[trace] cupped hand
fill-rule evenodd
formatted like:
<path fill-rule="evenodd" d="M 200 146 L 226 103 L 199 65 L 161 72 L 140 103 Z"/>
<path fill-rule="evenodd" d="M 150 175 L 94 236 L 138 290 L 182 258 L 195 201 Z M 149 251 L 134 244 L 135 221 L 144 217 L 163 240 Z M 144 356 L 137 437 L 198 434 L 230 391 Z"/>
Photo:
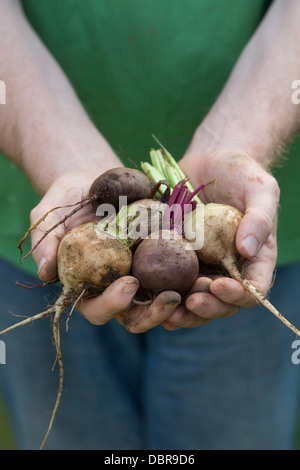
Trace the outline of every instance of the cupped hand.
<path fill-rule="evenodd" d="M 186 154 L 179 164 L 189 178 L 194 187 L 207 184 L 200 196 L 204 203 L 213 202 L 231 205 L 241 210 L 244 214 L 236 236 L 236 244 L 237 250 L 244 259 L 243 266 L 243 276 L 251 282 L 257 289 L 266 294 L 272 283 L 277 257 L 277 245 L 276 241 L 277 223 L 277 215 L 279 200 L 279 189 L 277 181 L 258 163 L 248 154 L 241 152 L 224 152 L 220 151 L 212 155 L 198 155 L 194 152 Z M 218 275 L 210 276 L 200 276 L 192 290 L 185 300 L 185 304 L 178 307 L 163 325 L 168 330 L 184 327 L 196 327 L 215 318 L 226 317 L 237 313 L 240 307 L 253 307 L 257 302 L 248 294 L 238 282 L 228 277 Z"/>
<path fill-rule="evenodd" d="M 94 325 L 103 325 L 114 317 L 129 331 L 133 333 L 141 333 L 160 324 L 168 318 L 181 301 L 180 295 L 175 292 L 167 291 L 159 294 L 151 305 L 137 304 L 133 301 L 139 286 L 138 280 L 131 276 L 125 276 L 112 283 L 101 295 L 91 298 L 85 298 L 78 302 L 77 307 L 84 317 Z M 54 207 L 62 207 L 53 211 L 31 232 L 31 246 L 34 247 L 39 241 L 43 234 L 60 221 L 76 207 L 63 207 L 75 204 L 84 199 L 88 194 L 91 184 L 98 175 L 94 169 L 90 171 L 67 173 L 55 180 L 39 203 L 31 212 L 30 221 L 32 226 Z M 96 214 L 89 205 L 81 209 L 50 232 L 42 242 L 36 246 L 32 253 L 33 258 L 38 268 L 38 277 L 45 282 L 51 281 L 57 277 L 57 263 L 56 256 L 59 243 L 66 232 L 79 225 L 97 219 Z"/>

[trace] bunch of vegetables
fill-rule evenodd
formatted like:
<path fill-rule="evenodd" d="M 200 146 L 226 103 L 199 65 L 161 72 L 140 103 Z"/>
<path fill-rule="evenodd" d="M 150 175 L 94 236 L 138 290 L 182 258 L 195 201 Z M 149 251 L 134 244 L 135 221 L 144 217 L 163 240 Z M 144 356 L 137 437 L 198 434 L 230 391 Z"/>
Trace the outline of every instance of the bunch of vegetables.
<path fill-rule="evenodd" d="M 118 211 L 111 216 L 102 218 L 99 222 L 91 222 L 76 227 L 65 234 L 60 243 L 57 254 L 58 278 L 62 286 L 61 294 L 53 306 L 4 330 L 0 334 L 4 334 L 14 328 L 52 315 L 53 339 L 56 350 L 56 358 L 59 368 L 59 385 L 57 397 L 47 432 L 41 446 L 43 448 L 50 431 L 61 398 L 63 383 L 63 364 L 60 343 L 60 322 L 62 315 L 68 306 L 72 306 L 71 313 L 81 298 L 100 294 L 116 279 L 131 274 L 139 280 L 140 288 L 134 302 L 150 304 L 158 293 L 165 290 L 175 291 L 182 296 L 188 293 L 199 275 L 199 262 L 223 268 L 229 276 L 238 281 L 257 301 L 263 305 L 299 337 L 300 332 L 277 311 L 264 295 L 242 276 L 240 269 L 242 260 L 236 249 L 235 240 L 237 230 L 243 214 L 235 208 L 227 205 L 211 203 L 204 205 L 201 200 L 200 195 L 204 186 L 194 189 L 170 153 L 160 144 L 160 149 L 150 151 L 151 163 L 147 162 L 141 164 L 142 171 L 123 167 L 110 170 L 98 177 L 91 186 L 88 196 L 82 200 L 61 220 L 47 231 L 23 259 L 27 258 L 33 251 L 47 236 L 54 229 L 88 204 L 94 211 L 102 204 L 110 204 Z M 18 245 L 19 250 L 32 230 L 36 229 L 49 212 L 29 229 Z M 204 231 L 202 247 L 197 247 L 193 241 L 198 230 Z M 127 205 L 119 206 L 120 196 L 127 196 Z M 199 223 L 203 218 L 196 216 L 201 210 L 204 215 L 203 226 Z"/>

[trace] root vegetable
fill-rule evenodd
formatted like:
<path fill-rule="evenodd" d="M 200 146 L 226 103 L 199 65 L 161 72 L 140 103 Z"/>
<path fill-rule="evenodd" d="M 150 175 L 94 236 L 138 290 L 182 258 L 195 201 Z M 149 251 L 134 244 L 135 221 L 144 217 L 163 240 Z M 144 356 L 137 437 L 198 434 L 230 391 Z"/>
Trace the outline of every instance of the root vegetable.
<path fill-rule="evenodd" d="M 55 364 L 59 365 L 59 384 L 57 396 L 50 422 L 41 446 L 43 448 L 51 429 L 61 398 L 63 383 L 63 363 L 60 342 L 60 320 L 67 307 L 72 306 L 68 320 L 81 298 L 99 294 L 115 280 L 131 272 L 139 281 L 146 296 L 150 293 L 151 298 L 162 290 L 172 290 L 183 296 L 191 289 L 199 274 L 199 262 L 209 265 L 216 265 L 221 267 L 260 303 L 264 306 L 299 337 L 300 332 L 270 303 L 266 297 L 247 280 L 243 278 L 238 266 L 240 259 L 235 243 L 236 233 L 243 214 L 231 206 L 213 203 L 204 205 L 198 196 L 204 185 L 194 190 L 170 154 L 163 148 L 158 152 L 151 151 L 152 165 L 143 164 L 147 176 L 138 170 L 119 168 L 108 171 L 94 181 L 86 198 L 74 205 L 74 209 L 56 224 L 44 233 L 38 242 L 23 259 L 27 258 L 48 234 L 78 211 L 89 205 L 95 210 L 102 203 L 111 204 L 117 209 L 120 196 L 126 196 L 129 206 L 123 206 L 113 219 L 103 220 L 99 223 L 93 222 L 76 227 L 66 234 L 61 241 L 57 252 L 58 278 L 62 285 L 62 292 L 53 306 L 0 332 L 0 336 L 15 328 L 46 317 L 52 316 L 53 340 L 56 350 Z M 198 215 L 198 210 L 204 211 L 204 245 L 200 248 L 192 242 L 194 235 L 203 228 L 197 224 L 202 220 Z M 53 208 L 30 227 L 18 246 L 19 250 L 27 237 L 50 213 L 59 208 Z M 154 199 L 163 183 L 167 188 L 161 200 Z M 136 302 L 145 305 L 149 302 L 147 300 Z M 171 196 L 170 186 L 173 190 Z"/>
<path fill-rule="evenodd" d="M 194 234 L 204 230 L 203 237 L 203 247 L 196 250 L 199 260 L 209 265 L 218 265 L 223 267 L 229 272 L 232 268 L 232 264 L 236 265 L 238 255 L 235 243 L 235 238 L 238 226 L 243 216 L 242 212 L 232 206 L 213 203 L 204 205 L 204 217 L 203 226 L 201 215 L 198 217 L 198 211 L 203 211 L 203 208 L 197 208 L 192 212 L 185 216 L 184 225 L 184 232 L 189 240 L 192 240 Z"/>
<path fill-rule="evenodd" d="M 218 265 L 225 269 L 231 278 L 239 282 L 243 287 L 257 302 L 261 304 L 277 317 L 280 321 L 298 336 L 300 336 L 300 331 L 285 318 L 270 302 L 265 296 L 246 279 L 242 275 L 238 267 L 238 260 L 242 260 L 236 248 L 235 240 L 239 224 L 243 216 L 242 212 L 232 206 L 212 203 L 210 203 L 204 206 L 204 243 L 202 248 L 195 250 L 200 261 L 210 265 Z M 193 234 L 202 229 L 202 226 L 197 228 L 197 224 L 200 219 L 197 215 L 197 207 L 193 212 L 187 213 L 185 221 L 185 233 L 188 239 L 192 240 Z"/>
<path fill-rule="evenodd" d="M 204 244 L 201 249 L 196 248 L 198 241 L 194 247 L 200 261 L 210 265 L 214 264 L 219 266 L 226 270 L 228 275 L 240 283 L 246 291 L 250 293 L 254 299 L 265 307 L 296 335 L 300 337 L 300 331 L 285 318 L 270 302 L 265 296 L 246 279 L 244 279 L 238 268 L 237 261 L 239 257 L 236 247 L 235 240 L 238 227 L 243 214 L 234 207 L 220 204 L 211 203 L 204 206 Z M 180 180 L 186 183 L 175 197 L 179 201 L 183 208 L 184 219 L 184 234 L 188 240 L 192 240 L 196 232 L 203 229 L 196 226 L 201 219 L 196 212 L 203 209 L 203 203 L 197 196 L 203 185 L 194 191 L 189 182 L 186 182 L 186 177 L 175 160 L 163 146 L 160 150 L 155 152 L 155 158 L 152 158 L 152 166 L 148 164 L 143 164 L 142 169 L 150 175 L 154 183 L 162 178 L 168 178 L 173 189 L 170 199 L 174 196 L 174 190 L 179 187 Z M 184 204 L 188 201 L 189 205 L 193 204 L 192 211 L 184 211 Z M 197 239 L 201 238 L 201 234 Z"/>
<path fill-rule="evenodd" d="M 33 229 L 36 229 L 46 218 L 48 214 L 58 209 L 69 207 L 75 208 L 45 232 L 38 241 L 24 257 L 24 261 L 48 235 L 48 234 L 60 225 L 64 223 L 77 212 L 90 204 L 94 213 L 100 204 L 110 204 L 117 210 L 119 209 L 120 197 L 124 195 L 127 199 L 126 203 L 129 204 L 135 201 L 147 198 L 154 198 L 162 184 L 166 186 L 166 197 L 168 197 L 170 185 L 167 181 L 163 180 L 154 183 L 142 172 L 136 169 L 120 167 L 113 169 L 107 171 L 94 180 L 90 188 L 88 196 L 77 203 L 71 205 L 55 207 L 46 213 L 34 224 L 30 227 L 24 236 L 19 242 L 18 247 L 22 255 L 22 245 Z"/>
<path fill-rule="evenodd" d="M 126 235 L 131 249 L 133 249 L 136 243 L 148 237 L 152 233 L 163 228 L 165 214 L 168 208 L 168 205 L 160 201 L 151 199 L 144 199 L 130 204 L 127 208 L 127 220 L 125 220 L 126 226 Z"/>
<path fill-rule="evenodd" d="M 24 320 L 0 332 L 0 336 L 17 327 L 25 325 L 33 321 L 47 317 L 52 315 L 53 340 L 56 350 L 56 357 L 54 365 L 58 362 L 59 370 L 59 386 L 57 396 L 49 426 L 41 446 L 43 448 L 51 429 L 59 404 L 62 392 L 63 382 L 63 363 L 60 342 L 60 320 L 67 307 L 73 305 L 70 316 L 74 308 L 82 297 L 99 294 L 116 279 L 129 274 L 132 262 L 132 256 L 131 252 L 124 243 L 99 227 L 97 223 L 92 222 L 74 228 L 64 236 L 59 245 L 57 257 L 59 279 L 62 284 L 62 292 L 55 304 L 45 311 Z"/>
<path fill-rule="evenodd" d="M 115 237 L 110 232 L 103 230 L 96 222 L 91 222 L 74 228 L 64 236 L 59 245 L 57 256 L 58 268 L 58 275 L 64 290 L 69 294 L 74 291 L 74 299 L 85 289 L 86 295 L 92 295 L 99 294 L 115 280 L 126 275 L 130 272 L 132 260 L 132 256 L 131 252 L 122 241 Z"/>
<path fill-rule="evenodd" d="M 89 196 L 94 207 L 96 209 L 98 205 L 105 203 L 112 204 L 116 209 L 119 208 L 119 196 L 127 196 L 127 205 L 135 201 L 147 198 L 153 198 L 157 190 L 156 185 L 142 172 L 136 169 L 132 169 L 120 167 L 107 171 L 98 177 L 92 184 L 89 191 Z"/>
<path fill-rule="evenodd" d="M 190 244 L 182 235 L 182 217 L 187 209 L 193 209 L 194 205 L 191 201 L 192 198 L 186 198 L 188 191 L 183 182 L 180 182 L 174 189 L 165 207 L 162 221 L 162 228 L 153 232 L 143 240 L 134 252 L 132 266 L 132 273 L 139 281 L 141 287 L 155 293 L 166 290 L 172 290 L 177 292 L 182 295 L 186 294 L 194 284 L 198 276 L 199 270 L 199 265 L 197 257 Z M 187 203 L 183 206 L 184 201 Z"/>
<path fill-rule="evenodd" d="M 133 256 L 132 269 L 133 274 L 139 281 L 140 285 L 144 288 L 157 293 L 164 290 L 170 290 L 175 291 L 182 295 L 186 294 L 195 282 L 198 276 L 199 267 L 197 257 L 195 253 L 191 248 L 189 243 L 179 234 L 171 230 L 162 230 L 153 233 L 140 243 Z"/>

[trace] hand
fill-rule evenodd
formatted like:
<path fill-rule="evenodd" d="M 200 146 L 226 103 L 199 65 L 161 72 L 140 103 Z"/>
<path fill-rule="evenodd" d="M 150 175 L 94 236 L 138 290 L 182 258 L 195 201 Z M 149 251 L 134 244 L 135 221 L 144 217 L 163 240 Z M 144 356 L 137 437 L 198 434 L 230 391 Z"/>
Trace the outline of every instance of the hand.
<path fill-rule="evenodd" d="M 245 213 L 238 230 L 236 238 L 236 246 L 238 251 L 245 259 L 243 266 L 243 274 L 253 285 L 266 294 L 272 282 L 277 256 L 276 234 L 277 228 L 277 213 L 279 198 L 279 188 L 275 179 L 267 172 L 250 156 L 245 153 L 225 152 L 218 151 L 212 155 L 198 155 L 194 153 L 189 153 L 181 160 L 180 165 L 191 181 L 194 187 L 216 180 L 215 184 L 209 184 L 201 194 L 201 198 L 205 203 L 214 202 L 228 204 L 238 208 Z M 226 317 L 236 313 L 240 307 L 252 307 L 256 303 L 237 281 L 227 277 L 217 276 L 201 276 L 185 300 L 185 306 L 178 307 L 164 324 L 165 328 L 170 329 L 181 327 L 195 327 L 207 322 L 214 318 Z"/>
<path fill-rule="evenodd" d="M 161 293 L 151 305 L 136 305 L 133 300 L 139 286 L 138 280 L 131 276 L 125 276 L 112 283 L 101 295 L 88 299 L 82 299 L 77 306 L 86 319 L 95 325 L 103 325 L 114 317 L 129 331 L 133 333 L 140 333 L 156 326 L 168 318 L 175 308 L 180 304 L 181 298 L 176 292 L 168 291 Z M 91 184 L 95 178 L 95 170 L 91 171 L 68 173 L 55 180 L 38 205 L 31 211 L 31 224 L 35 223 L 46 213 L 54 207 L 58 207 L 76 203 L 87 195 Z M 32 255 L 38 267 L 38 276 L 43 281 L 49 281 L 57 277 L 57 268 L 56 255 L 59 243 L 64 234 L 75 226 L 98 219 L 88 206 L 79 211 L 48 234 L 46 238 L 37 246 Z M 46 218 L 36 229 L 31 232 L 31 238 L 32 248 L 44 233 L 73 209 L 69 207 L 56 210 L 48 214 Z"/>

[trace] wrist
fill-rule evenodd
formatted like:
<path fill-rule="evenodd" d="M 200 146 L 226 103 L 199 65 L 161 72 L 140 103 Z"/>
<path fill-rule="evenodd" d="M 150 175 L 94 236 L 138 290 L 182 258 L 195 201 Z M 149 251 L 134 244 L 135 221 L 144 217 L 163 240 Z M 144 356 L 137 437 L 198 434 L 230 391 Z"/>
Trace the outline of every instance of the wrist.
<path fill-rule="evenodd" d="M 235 112 L 231 113 L 227 112 L 226 107 L 218 107 L 218 109 L 213 108 L 196 130 L 191 141 L 189 146 L 186 151 L 184 158 L 197 158 L 198 162 L 201 162 L 201 158 L 216 160 L 239 154 L 249 156 L 263 167 L 267 172 L 278 156 L 282 147 L 274 139 L 271 132 L 267 130 L 265 126 L 261 125 L 258 117 L 254 117 L 253 126 L 250 120 L 246 121 L 239 117 Z"/>
<path fill-rule="evenodd" d="M 44 125 L 35 132 L 28 127 L 22 137 L 19 154 L 19 158 L 20 166 L 27 176 L 38 193 L 43 196 L 47 191 L 54 181 L 66 174 L 79 173 L 86 175 L 90 174 L 96 176 L 113 167 L 122 166 L 121 162 L 107 142 L 93 125 L 87 121 L 79 122 L 71 122 L 67 120 L 57 119 L 53 119 L 48 125 Z"/>

